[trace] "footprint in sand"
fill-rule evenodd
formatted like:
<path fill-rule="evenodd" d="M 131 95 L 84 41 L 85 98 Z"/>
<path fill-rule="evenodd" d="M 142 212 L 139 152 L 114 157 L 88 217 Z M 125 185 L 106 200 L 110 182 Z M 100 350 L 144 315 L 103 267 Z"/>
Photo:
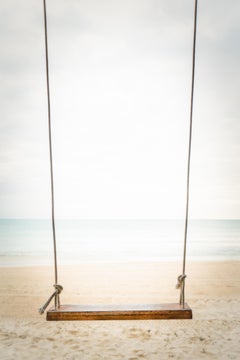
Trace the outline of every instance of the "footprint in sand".
<path fill-rule="evenodd" d="M 131 338 L 138 338 L 142 340 L 149 340 L 151 337 L 151 331 L 149 330 L 144 330 L 136 328 L 132 328 L 127 332 L 127 336 Z"/>
<path fill-rule="evenodd" d="M 68 332 L 72 335 L 78 335 L 78 331 L 76 330 L 72 330 Z"/>

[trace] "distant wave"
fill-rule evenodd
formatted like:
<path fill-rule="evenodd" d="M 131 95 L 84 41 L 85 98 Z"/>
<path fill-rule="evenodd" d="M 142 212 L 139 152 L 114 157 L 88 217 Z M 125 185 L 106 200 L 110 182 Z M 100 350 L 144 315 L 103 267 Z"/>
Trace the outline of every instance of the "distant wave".
<path fill-rule="evenodd" d="M 183 237 L 184 221 L 178 220 L 58 220 L 56 224 L 57 228 L 57 245 L 59 264 L 75 264 L 80 262 L 93 261 L 162 261 L 181 260 L 183 247 Z M 49 220 L 12 220 L 0 220 L 0 266 L 6 266 L 7 263 L 16 265 L 21 264 L 30 265 L 52 264 L 53 251 L 52 246 L 51 226 Z M 240 220 L 198 220 L 189 222 L 189 229 L 187 255 L 190 260 L 240 260 Z"/>

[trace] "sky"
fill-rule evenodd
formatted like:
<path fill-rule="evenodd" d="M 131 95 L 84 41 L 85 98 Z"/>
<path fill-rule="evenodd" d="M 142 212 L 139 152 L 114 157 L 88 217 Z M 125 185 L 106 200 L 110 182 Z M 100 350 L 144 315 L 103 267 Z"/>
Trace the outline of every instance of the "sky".
<path fill-rule="evenodd" d="M 49 55 L 56 218 L 121 218 L 132 219 L 185 218 L 186 180 L 191 74 L 194 0 L 47 0 L 49 43 Z M 0 1 L 0 75 L 1 79 L 0 98 L 0 218 L 49 218 L 51 209 L 44 40 L 43 13 L 43 1 L 23 0 Z M 199 0 L 196 58 L 196 68 L 189 208 L 189 218 L 226 219 L 240 218 L 240 98 L 239 94 L 240 72 L 240 4 L 238 0 Z"/>

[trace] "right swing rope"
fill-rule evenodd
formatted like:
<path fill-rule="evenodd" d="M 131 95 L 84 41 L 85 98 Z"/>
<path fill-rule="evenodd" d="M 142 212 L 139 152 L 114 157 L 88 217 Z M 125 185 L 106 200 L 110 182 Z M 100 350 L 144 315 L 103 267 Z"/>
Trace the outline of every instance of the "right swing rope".
<path fill-rule="evenodd" d="M 184 308 L 185 300 L 185 290 L 186 268 L 186 257 L 187 243 L 188 227 L 189 205 L 189 197 L 190 175 L 191 154 L 192 134 L 193 112 L 194 93 L 195 71 L 195 65 L 196 45 L 197 23 L 197 14 L 198 0 L 195 0 L 194 19 L 193 45 L 192 54 L 192 67 L 191 90 L 190 113 L 189 143 L 188 146 L 188 152 L 187 175 L 186 199 L 185 225 L 184 236 L 183 258 L 182 273 L 178 278 L 178 282 L 176 286 L 177 289 L 180 289 L 180 298 L 179 302 Z"/>

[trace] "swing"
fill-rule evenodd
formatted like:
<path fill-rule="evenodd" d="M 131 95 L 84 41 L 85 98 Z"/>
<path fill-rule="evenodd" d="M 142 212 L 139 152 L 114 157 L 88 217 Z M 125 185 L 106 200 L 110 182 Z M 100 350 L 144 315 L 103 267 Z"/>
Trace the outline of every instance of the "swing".
<path fill-rule="evenodd" d="M 39 313 L 43 314 L 54 297 L 55 303 L 54 307 L 47 311 L 46 320 L 50 321 L 73 320 L 126 320 L 183 319 L 192 319 L 192 310 L 185 301 L 185 285 L 186 273 L 185 275 L 186 259 L 187 233 L 188 227 L 189 190 L 191 147 L 193 110 L 194 81 L 195 75 L 195 57 L 196 41 L 197 19 L 197 0 L 195 0 L 194 19 L 193 47 L 192 58 L 192 73 L 191 94 L 190 117 L 187 175 L 186 198 L 185 227 L 184 235 L 183 258 L 182 273 L 178 278 L 177 289 L 180 289 L 180 298 L 179 303 L 122 305 L 60 305 L 60 294 L 64 288 L 58 284 L 57 253 L 55 227 L 54 204 L 53 158 L 52 153 L 51 121 L 50 100 L 49 70 L 48 61 L 48 48 L 47 21 L 46 0 L 43 0 L 44 14 L 45 46 L 46 70 L 48 114 L 49 147 L 50 161 L 51 191 L 52 223 L 53 246 L 54 250 L 55 290 L 43 306 L 39 309 Z"/>

